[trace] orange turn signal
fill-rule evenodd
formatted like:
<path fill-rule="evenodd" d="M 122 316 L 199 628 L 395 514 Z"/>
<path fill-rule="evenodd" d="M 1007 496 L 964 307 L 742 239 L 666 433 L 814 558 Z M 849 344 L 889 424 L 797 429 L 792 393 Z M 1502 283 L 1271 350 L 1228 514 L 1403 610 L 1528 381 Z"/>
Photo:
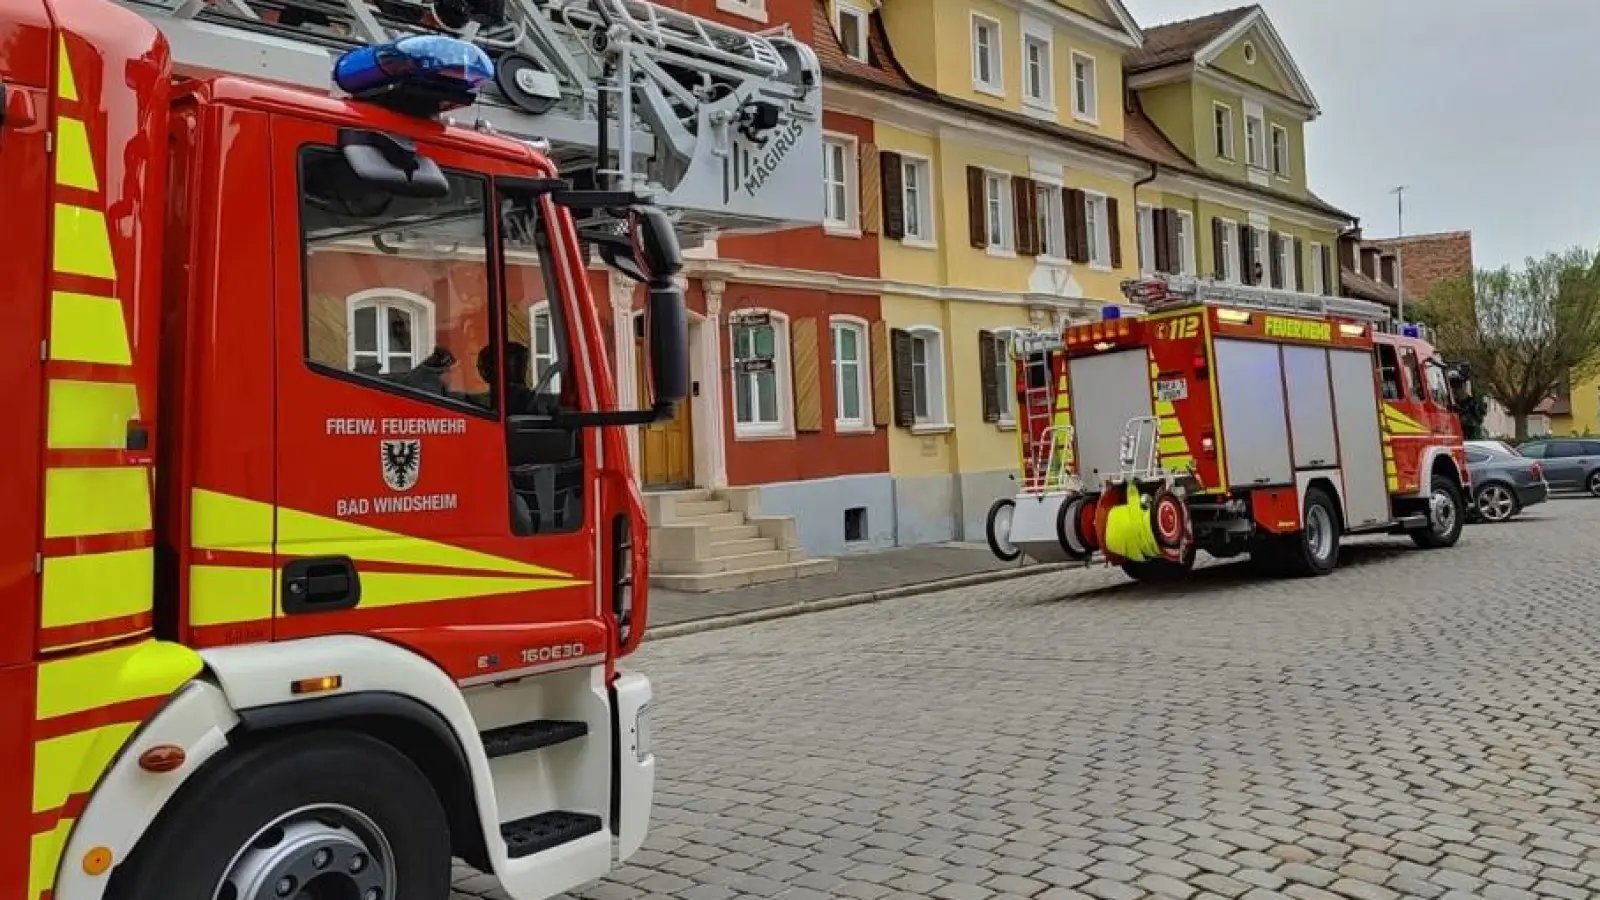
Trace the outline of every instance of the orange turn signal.
<path fill-rule="evenodd" d="M 153 773 L 166 773 L 174 771 L 182 767 L 186 760 L 186 752 L 182 747 L 171 744 L 162 744 L 151 747 L 139 756 L 138 763 L 142 770 Z"/>
<path fill-rule="evenodd" d="M 291 691 L 295 694 L 305 694 L 320 693 L 338 689 L 342 684 L 342 676 L 335 675 L 317 677 L 297 680 L 291 683 Z"/>

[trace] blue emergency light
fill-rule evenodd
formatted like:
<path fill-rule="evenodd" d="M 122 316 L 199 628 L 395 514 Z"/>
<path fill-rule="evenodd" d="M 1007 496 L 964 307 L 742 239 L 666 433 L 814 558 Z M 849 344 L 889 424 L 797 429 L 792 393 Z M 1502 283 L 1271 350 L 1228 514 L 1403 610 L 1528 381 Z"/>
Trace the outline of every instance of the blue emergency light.
<path fill-rule="evenodd" d="M 1103 321 L 1107 321 L 1120 319 L 1120 307 L 1113 305 L 1107 305 L 1102 308 L 1102 317 Z"/>
<path fill-rule="evenodd" d="M 1401 326 L 1401 335 L 1410 338 L 1421 338 L 1421 327 L 1417 324 L 1406 323 Z"/>
<path fill-rule="evenodd" d="M 333 78 L 338 87 L 356 98 L 392 108 L 409 115 L 430 116 L 476 102 L 479 86 L 494 77 L 494 66 L 486 52 L 473 43 L 442 35 L 429 34 L 408 36 L 385 44 L 365 46 L 345 53 L 335 63 Z"/>

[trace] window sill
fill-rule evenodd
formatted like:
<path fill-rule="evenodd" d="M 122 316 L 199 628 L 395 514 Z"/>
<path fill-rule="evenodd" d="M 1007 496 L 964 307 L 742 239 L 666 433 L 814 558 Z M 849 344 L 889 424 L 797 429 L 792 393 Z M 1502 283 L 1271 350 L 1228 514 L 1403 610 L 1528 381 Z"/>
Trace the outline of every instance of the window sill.
<path fill-rule="evenodd" d="M 835 435 L 854 436 L 864 436 L 876 434 L 876 427 L 866 424 L 846 422 L 836 422 L 834 429 Z"/>
<path fill-rule="evenodd" d="M 1015 420 L 1001 419 L 994 424 L 997 430 L 1004 432 L 1011 432 L 1017 430 L 1017 424 Z"/>
<path fill-rule="evenodd" d="M 983 83 L 975 80 L 973 83 L 973 90 L 978 93 L 1005 100 L 1006 96 L 1003 86 L 996 86 Z"/>
<path fill-rule="evenodd" d="M 1074 111 L 1073 118 L 1078 123 L 1094 127 L 1099 129 L 1101 123 L 1097 115 L 1090 115 Z"/>
<path fill-rule="evenodd" d="M 908 237 L 901 239 L 900 243 L 905 247 L 920 250 L 937 251 L 938 245 L 936 241 Z"/>
<path fill-rule="evenodd" d="M 750 441 L 754 442 L 767 441 L 792 440 L 795 436 L 794 431 L 789 429 L 768 430 L 764 429 L 740 430 L 736 425 L 735 430 L 735 441 Z"/>
<path fill-rule="evenodd" d="M 743 17 L 764 24 L 769 21 L 768 14 L 764 3 L 741 2 L 743 0 L 716 0 L 716 8 L 720 11 Z"/>
<path fill-rule="evenodd" d="M 1097 272 L 1110 273 L 1115 271 L 1113 267 L 1106 263 L 1090 262 L 1086 264 L 1090 269 Z"/>
<path fill-rule="evenodd" d="M 824 232 L 827 236 L 845 238 L 859 238 L 863 235 L 859 227 L 841 223 L 824 223 L 823 228 Z"/>
<path fill-rule="evenodd" d="M 1036 118 L 1044 119 L 1048 121 L 1055 121 L 1059 116 L 1059 107 L 1053 102 L 1042 100 L 1037 100 L 1025 97 L 1022 104 L 1022 111 L 1026 114 Z"/>
<path fill-rule="evenodd" d="M 1035 257 L 1036 263 L 1065 267 L 1071 265 L 1071 260 L 1064 257 L 1042 253 Z"/>
<path fill-rule="evenodd" d="M 930 423 L 919 423 L 912 426 L 910 430 L 914 435 L 923 436 L 946 434 L 954 431 L 955 427 L 952 423 Z"/>
<path fill-rule="evenodd" d="M 991 247 L 985 248 L 985 254 L 993 258 L 1012 259 L 1018 258 L 1015 250 L 1003 247 Z"/>

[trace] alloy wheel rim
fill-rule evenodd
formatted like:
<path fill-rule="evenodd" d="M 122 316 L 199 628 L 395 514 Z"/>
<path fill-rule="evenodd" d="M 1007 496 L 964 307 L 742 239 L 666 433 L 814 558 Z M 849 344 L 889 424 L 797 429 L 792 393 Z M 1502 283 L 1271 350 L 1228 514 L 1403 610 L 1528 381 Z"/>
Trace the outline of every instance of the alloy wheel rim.
<path fill-rule="evenodd" d="M 1480 514 L 1486 519 L 1493 521 L 1502 521 L 1510 516 L 1513 506 L 1513 501 L 1508 490 L 1498 485 L 1487 486 L 1480 494 L 1478 504 Z"/>

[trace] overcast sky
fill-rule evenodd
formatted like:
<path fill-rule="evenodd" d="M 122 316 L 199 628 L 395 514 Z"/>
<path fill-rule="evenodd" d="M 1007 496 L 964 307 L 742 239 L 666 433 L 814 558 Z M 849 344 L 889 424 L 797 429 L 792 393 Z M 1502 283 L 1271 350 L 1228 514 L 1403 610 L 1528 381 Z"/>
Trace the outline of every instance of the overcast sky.
<path fill-rule="evenodd" d="M 1600 246 L 1600 108 L 1594 89 L 1600 82 L 1600 3 L 1595 0 L 1521 0 L 1513 4 L 1483 0 L 1263 0 L 1262 4 L 1315 93 L 1323 114 L 1308 127 L 1308 168 L 1312 189 L 1325 199 L 1359 217 L 1367 237 L 1391 237 L 1397 228 L 1393 187 L 1405 183 L 1405 232 L 1472 230 L 1476 265 L 1495 266 L 1576 244 Z M 1124 0 L 1142 28 L 1240 5 L 1230 0 Z"/>

